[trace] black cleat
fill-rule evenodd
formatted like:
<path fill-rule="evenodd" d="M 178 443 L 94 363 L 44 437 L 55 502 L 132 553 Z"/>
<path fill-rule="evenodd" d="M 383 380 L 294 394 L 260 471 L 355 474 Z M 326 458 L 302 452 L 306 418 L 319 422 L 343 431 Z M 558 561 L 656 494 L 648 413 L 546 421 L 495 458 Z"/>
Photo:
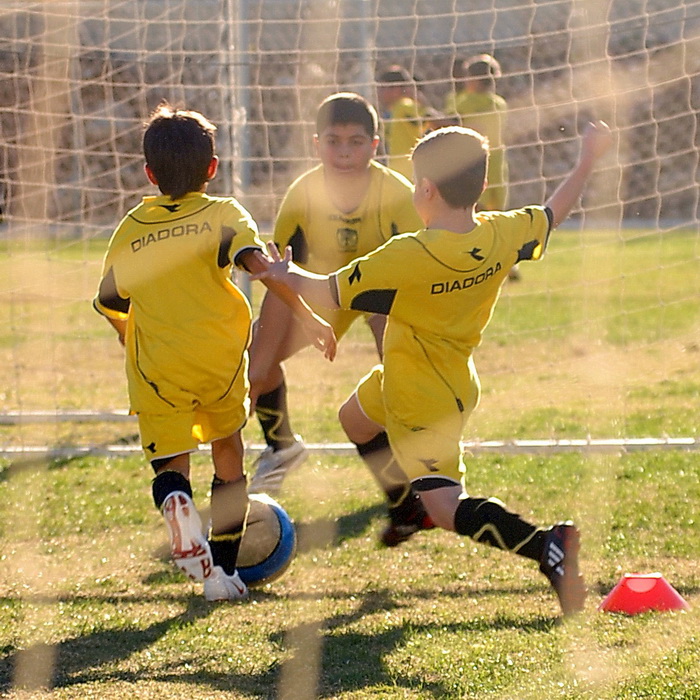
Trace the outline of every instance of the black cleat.
<path fill-rule="evenodd" d="M 558 597 L 562 611 L 565 616 L 581 611 L 584 607 L 587 591 L 584 580 L 578 569 L 578 557 L 580 546 L 580 532 L 571 521 L 555 524 L 546 532 L 544 549 L 540 565 L 540 571 L 548 578 Z"/>
<path fill-rule="evenodd" d="M 414 493 L 414 500 L 407 504 L 403 503 L 397 507 L 389 509 L 389 523 L 380 535 L 380 543 L 387 547 L 394 547 L 410 539 L 412 535 L 421 530 L 433 529 L 435 526 L 432 520 L 425 510 L 418 495 Z"/>

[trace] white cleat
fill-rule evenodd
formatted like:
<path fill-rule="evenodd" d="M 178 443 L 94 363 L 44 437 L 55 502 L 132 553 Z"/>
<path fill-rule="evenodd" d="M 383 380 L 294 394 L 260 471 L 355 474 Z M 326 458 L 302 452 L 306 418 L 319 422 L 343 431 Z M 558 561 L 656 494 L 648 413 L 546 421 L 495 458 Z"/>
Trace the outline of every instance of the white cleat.
<path fill-rule="evenodd" d="M 226 574 L 221 566 L 214 566 L 210 576 L 204 582 L 204 593 L 206 600 L 211 602 L 243 600 L 248 597 L 248 591 L 247 587 L 237 572 L 230 576 Z"/>
<path fill-rule="evenodd" d="M 181 491 L 175 491 L 166 498 L 161 509 L 168 529 L 170 540 L 171 555 L 177 567 L 190 578 L 197 581 L 204 581 L 211 575 L 213 567 L 213 560 L 209 544 L 203 533 L 200 517 L 190 496 Z"/>
<path fill-rule="evenodd" d="M 307 450 L 300 437 L 296 435 L 295 442 L 288 447 L 275 451 L 269 446 L 261 453 L 257 461 L 257 469 L 250 481 L 248 487 L 248 493 L 266 493 L 272 495 L 276 494 L 280 491 L 282 483 L 288 472 L 297 467 L 304 461 L 307 455 Z"/>

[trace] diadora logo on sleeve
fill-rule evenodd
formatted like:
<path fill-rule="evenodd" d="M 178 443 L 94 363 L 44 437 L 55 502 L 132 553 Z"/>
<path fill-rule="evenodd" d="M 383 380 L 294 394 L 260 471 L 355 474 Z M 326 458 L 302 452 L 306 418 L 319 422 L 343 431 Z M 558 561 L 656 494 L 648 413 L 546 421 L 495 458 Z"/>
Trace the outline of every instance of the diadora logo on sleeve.
<path fill-rule="evenodd" d="M 491 266 L 482 272 L 473 276 L 438 282 L 431 283 L 431 295 L 445 294 L 450 292 L 468 289 L 476 286 L 488 280 L 503 269 L 499 261 L 493 266 Z"/>
<path fill-rule="evenodd" d="M 132 240 L 131 245 L 132 252 L 136 252 L 152 244 L 173 238 L 177 238 L 190 235 L 195 236 L 212 230 L 211 225 L 206 221 L 199 223 L 195 222 L 161 229 L 155 232 L 150 232 L 138 238 Z"/>

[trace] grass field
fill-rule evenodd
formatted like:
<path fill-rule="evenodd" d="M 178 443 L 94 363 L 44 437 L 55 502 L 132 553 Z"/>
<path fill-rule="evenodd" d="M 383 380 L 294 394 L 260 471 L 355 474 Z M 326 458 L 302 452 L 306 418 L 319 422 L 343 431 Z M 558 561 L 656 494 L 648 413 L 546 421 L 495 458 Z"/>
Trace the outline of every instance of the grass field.
<path fill-rule="evenodd" d="M 543 524 L 573 516 L 584 530 L 583 568 L 591 590 L 585 613 L 561 623 L 555 598 L 532 563 L 442 532 L 423 532 L 397 550 L 382 550 L 375 544 L 383 513 L 378 491 L 356 458 L 315 454 L 289 480 L 280 499 L 298 524 L 299 552 L 288 574 L 241 605 L 206 604 L 197 585 L 187 582 L 169 563 L 163 523 L 150 502 L 149 472 L 140 458 L 0 461 L 0 696 L 10 698 L 354 698 L 494 698 L 514 700 L 699 700 L 698 612 L 700 600 L 700 466 L 696 452 L 658 450 L 625 454 L 477 455 L 468 459 L 471 494 L 498 496 L 517 511 Z M 600 233 L 559 232 L 544 263 L 523 266 L 524 282 L 508 286 L 477 356 L 484 392 L 466 439 L 696 436 L 700 378 L 696 231 L 657 236 L 638 231 Z M 0 300 L 0 384 L 5 410 L 110 409 L 125 407 L 120 350 L 108 327 L 89 308 L 103 245 L 79 243 L 40 253 L 33 249 L 7 249 L 0 258 L 0 274 L 5 281 Z M 343 440 L 334 415 L 339 403 L 374 360 L 367 332 L 360 326 L 344 341 L 336 366 L 327 366 L 310 350 L 288 364 L 295 427 L 312 443 Z M 626 617 L 596 611 L 604 596 L 626 571 L 661 572 L 691 605 L 691 611 Z M 4 444 L 94 444 L 132 438 L 133 425 L 60 425 L 2 427 Z M 195 497 L 205 505 L 210 469 L 201 455 L 194 469 Z M 248 442 L 259 441 L 256 426 L 245 429 Z"/>

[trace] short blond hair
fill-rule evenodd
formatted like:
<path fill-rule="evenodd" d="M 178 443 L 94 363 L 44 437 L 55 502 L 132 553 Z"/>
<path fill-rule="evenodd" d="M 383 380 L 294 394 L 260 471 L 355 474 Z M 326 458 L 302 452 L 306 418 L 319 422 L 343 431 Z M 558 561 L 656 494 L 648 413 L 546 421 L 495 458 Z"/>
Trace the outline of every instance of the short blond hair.
<path fill-rule="evenodd" d="M 483 136 L 474 130 L 458 126 L 448 126 L 431 131 L 418 142 L 412 153 L 416 182 L 425 177 L 436 185 L 441 196 L 453 208 L 470 208 L 477 202 L 482 193 L 485 182 L 489 155 L 488 140 Z"/>

